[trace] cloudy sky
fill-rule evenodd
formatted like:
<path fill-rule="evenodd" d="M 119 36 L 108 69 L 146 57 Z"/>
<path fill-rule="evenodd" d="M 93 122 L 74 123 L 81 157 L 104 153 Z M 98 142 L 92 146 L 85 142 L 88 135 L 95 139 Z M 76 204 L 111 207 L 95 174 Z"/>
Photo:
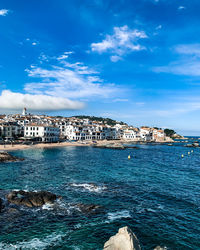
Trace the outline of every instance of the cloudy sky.
<path fill-rule="evenodd" d="M 102 116 L 124 121 L 136 126 L 144 125 L 174 128 L 177 132 L 187 135 L 200 135 L 200 18 L 199 14 L 200 0 L 75 0 L 28 0 L 0 0 L 0 113 L 15 112 L 20 110 L 25 106 L 32 112 L 46 113 L 69 116 L 81 114 Z"/>

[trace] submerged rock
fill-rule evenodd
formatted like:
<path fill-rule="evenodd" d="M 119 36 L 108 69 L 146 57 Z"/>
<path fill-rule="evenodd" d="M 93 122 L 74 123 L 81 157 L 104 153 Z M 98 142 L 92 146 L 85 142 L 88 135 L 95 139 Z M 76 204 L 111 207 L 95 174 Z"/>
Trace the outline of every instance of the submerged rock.
<path fill-rule="evenodd" d="M 20 158 L 13 156 L 10 154 L 6 152 L 0 152 L 0 162 L 10 162 L 19 161 L 23 161 L 24 159 L 25 158 Z"/>
<path fill-rule="evenodd" d="M 104 246 L 103 250 L 141 250 L 141 248 L 138 240 L 134 233 L 131 230 L 131 229 L 126 226 L 127 227 L 120 228 L 117 234 L 111 237 L 104 245 Z"/>
<path fill-rule="evenodd" d="M 98 144 L 93 147 L 96 147 L 101 148 L 114 149 L 118 149 L 122 150 L 125 149 L 124 145 L 120 143 L 105 143 L 107 144 L 102 144 L 98 145 Z"/>
<path fill-rule="evenodd" d="M 88 213 L 97 212 L 95 211 L 101 208 L 101 206 L 93 204 L 86 204 L 78 203 L 77 205 L 76 203 L 76 207 L 82 212 L 84 213 Z"/>
<path fill-rule="evenodd" d="M 20 211 L 15 208 L 11 208 L 13 207 L 9 208 L 7 212 L 10 213 L 20 213 L 18 212 Z"/>
<path fill-rule="evenodd" d="M 28 192 L 21 190 L 19 191 L 11 191 L 6 197 L 10 203 L 12 203 L 16 205 L 23 205 L 29 207 L 37 207 L 42 206 L 48 203 L 54 203 L 54 202 L 57 198 L 58 197 L 54 194 L 46 191 L 32 192 Z"/>
<path fill-rule="evenodd" d="M 0 214 L 2 210 L 4 208 L 2 199 L 0 197 Z"/>
<path fill-rule="evenodd" d="M 158 247 L 154 248 L 154 250 L 167 250 L 167 248 L 165 247 L 156 246 Z"/>

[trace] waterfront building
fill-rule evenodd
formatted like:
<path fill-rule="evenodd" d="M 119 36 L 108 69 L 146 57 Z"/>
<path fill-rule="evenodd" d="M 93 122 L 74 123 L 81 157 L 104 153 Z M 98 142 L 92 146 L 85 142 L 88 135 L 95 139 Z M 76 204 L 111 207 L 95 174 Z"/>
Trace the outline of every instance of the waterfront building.
<path fill-rule="evenodd" d="M 24 130 L 24 137 L 25 139 L 29 139 L 37 141 L 48 142 L 58 142 L 59 140 L 60 133 L 60 129 L 59 128 L 55 126 L 45 125 L 31 124 L 27 124 L 29 125 L 25 125 Z"/>
<path fill-rule="evenodd" d="M 1 122 L 0 125 L 0 137 L 1 137 L 8 140 L 13 140 L 15 139 L 21 135 L 21 127 L 15 122 Z"/>

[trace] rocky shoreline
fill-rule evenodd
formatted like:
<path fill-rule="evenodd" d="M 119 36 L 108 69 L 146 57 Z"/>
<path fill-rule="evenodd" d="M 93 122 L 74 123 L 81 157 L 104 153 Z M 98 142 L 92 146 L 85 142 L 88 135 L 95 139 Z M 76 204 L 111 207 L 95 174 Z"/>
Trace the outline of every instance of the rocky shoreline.
<path fill-rule="evenodd" d="M 86 146 L 99 147 L 104 148 L 102 147 L 109 148 L 109 145 L 111 148 L 122 149 L 124 148 L 121 145 L 122 144 L 127 146 L 125 147 L 127 148 L 128 147 L 127 145 L 130 144 L 161 144 L 172 143 L 176 142 L 171 139 L 172 140 L 160 141 L 155 142 L 153 141 L 148 142 L 142 141 L 137 141 L 125 140 L 119 139 L 121 140 L 100 140 L 95 142 L 95 143 L 92 141 L 77 141 L 73 142 L 69 141 L 54 143 L 47 143 L 27 144 L 29 145 L 23 144 L 14 144 L 0 145 L 0 151 L 4 152 L 11 151 L 19 150 L 32 149 L 42 148 L 42 149 L 59 147 L 63 147 L 74 146 L 81 147 Z M 120 145 L 121 146 L 117 146 L 119 143 Z"/>
<path fill-rule="evenodd" d="M 54 205 L 57 200 L 61 200 L 62 197 L 48 191 L 34 191 L 15 190 L 11 191 L 5 191 L 4 197 L 0 198 L 0 213 L 11 214 L 15 214 L 20 217 L 20 207 L 26 207 L 29 209 L 36 207 L 41 207 L 48 204 Z M 141 247 L 139 241 L 136 236 L 129 227 L 125 226 L 125 227 L 119 229 L 118 233 L 116 235 L 112 236 L 106 241 L 104 245 L 103 250 L 141 250 Z M 74 205 L 78 211 L 86 215 L 92 214 L 101 211 L 102 207 L 98 205 L 92 204 L 88 204 L 78 203 Z M 166 250 L 165 246 L 165 248 L 158 246 L 153 250 Z"/>
<path fill-rule="evenodd" d="M 118 233 L 111 237 L 110 238 L 104 245 L 104 246 L 103 250 L 141 250 L 141 247 L 139 241 L 136 236 L 129 227 L 125 226 L 125 227 L 119 229 Z M 162 247 L 158 246 L 153 250 L 165 250 L 167 249 L 166 247 Z"/>
<path fill-rule="evenodd" d="M 23 158 L 19 158 L 12 155 L 7 152 L 0 152 L 0 163 L 7 162 L 24 161 L 23 160 L 25 159 Z"/>

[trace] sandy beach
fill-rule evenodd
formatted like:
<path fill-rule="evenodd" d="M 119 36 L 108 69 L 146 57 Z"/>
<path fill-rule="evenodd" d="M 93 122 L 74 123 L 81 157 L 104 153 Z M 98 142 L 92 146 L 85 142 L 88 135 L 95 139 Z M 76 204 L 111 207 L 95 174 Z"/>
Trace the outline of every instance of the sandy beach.
<path fill-rule="evenodd" d="M 95 144 L 91 141 L 83 142 L 76 141 L 78 142 L 70 142 L 46 143 L 42 143 L 30 145 L 21 144 L 5 145 L 0 145 L 0 151 L 9 151 L 20 150 L 41 148 L 48 148 L 61 147 L 76 146 L 80 147 L 87 146 L 94 146 L 94 145 L 100 146 L 105 144 L 122 143 L 136 143 L 135 141 L 117 140 L 100 140 L 102 141 L 97 141 L 97 143 Z M 168 141 L 164 141 L 160 142 L 156 142 L 159 143 L 161 143 L 166 142 Z M 170 140 L 169 142 L 171 142 Z"/>
<path fill-rule="evenodd" d="M 21 150 L 39 148 L 48 148 L 59 147 L 76 146 L 88 146 L 92 145 L 92 142 L 85 143 L 75 142 L 63 142 L 59 143 L 41 143 L 33 145 L 16 144 L 10 145 L 0 145 L 0 151 L 8 151 Z"/>

